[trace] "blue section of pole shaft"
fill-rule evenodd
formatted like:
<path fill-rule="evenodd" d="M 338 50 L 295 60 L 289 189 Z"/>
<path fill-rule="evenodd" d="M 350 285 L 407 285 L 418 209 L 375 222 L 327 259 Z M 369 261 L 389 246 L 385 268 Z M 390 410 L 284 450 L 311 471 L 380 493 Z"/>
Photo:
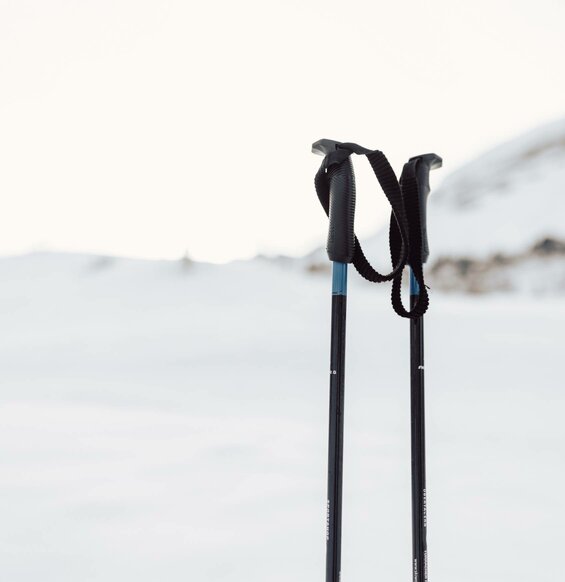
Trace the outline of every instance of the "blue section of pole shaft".
<path fill-rule="evenodd" d="M 332 295 L 347 295 L 347 263 L 333 262 L 332 265 Z"/>
<path fill-rule="evenodd" d="M 410 268 L 410 295 L 413 296 L 418 296 L 420 292 L 419 284 L 417 280 L 414 275 L 413 271 Z"/>

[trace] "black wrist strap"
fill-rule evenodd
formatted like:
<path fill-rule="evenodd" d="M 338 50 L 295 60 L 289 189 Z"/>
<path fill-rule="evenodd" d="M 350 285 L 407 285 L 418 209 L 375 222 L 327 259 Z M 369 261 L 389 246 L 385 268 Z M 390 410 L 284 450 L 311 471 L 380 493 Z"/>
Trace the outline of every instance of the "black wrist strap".
<path fill-rule="evenodd" d="M 402 272 L 393 280 L 391 296 L 393 308 L 398 315 L 409 318 L 419 318 L 426 312 L 429 305 L 429 298 L 424 279 L 422 257 L 422 233 L 420 217 L 420 200 L 418 184 L 416 173 L 416 160 L 412 160 L 404 165 L 400 183 L 408 228 L 409 246 L 407 263 L 410 267 L 415 278 L 418 283 L 419 291 L 416 301 L 411 310 L 406 310 L 402 302 L 401 294 Z M 399 255 L 399 238 L 391 229 L 390 242 L 392 256 Z"/>
<path fill-rule="evenodd" d="M 391 207 L 389 238 L 392 271 L 384 275 L 375 270 L 366 257 L 356 236 L 355 240 L 353 256 L 351 261 L 360 275 L 370 282 L 378 283 L 386 281 L 392 281 L 391 299 L 393 308 L 398 315 L 409 318 L 418 318 L 426 312 L 429 302 L 427 290 L 424 281 L 422 259 L 422 242 L 418 183 L 416 175 L 416 160 L 405 163 L 400 183 L 385 155 L 379 150 L 372 151 L 352 143 L 341 143 L 337 149 L 326 155 L 315 177 L 316 193 L 325 212 L 329 217 L 330 203 L 330 182 L 327 171 L 331 166 L 345 162 L 352 153 L 366 156 Z M 411 310 L 406 310 L 401 300 L 401 290 L 402 274 L 407 263 L 410 266 L 419 286 L 418 300 Z"/>
<path fill-rule="evenodd" d="M 358 272 L 368 281 L 376 283 L 393 280 L 396 275 L 402 272 L 408 256 L 408 250 L 407 229 L 400 186 L 397 178 L 385 155 L 377 150 L 371 151 L 354 144 L 341 144 L 339 149 L 326 156 L 315 177 L 315 186 L 318 197 L 325 212 L 329 217 L 330 195 L 330 185 L 327 170 L 334 164 L 343 163 L 353 153 L 358 153 L 366 156 L 392 208 L 391 220 L 396 226 L 399 241 L 397 257 L 391 257 L 393 269 L 390 273 L 384 275 L 375 270 L 366 258 L 361 246 L 357 237 L 355 235 L 355 246 L 352 261 Z"/>

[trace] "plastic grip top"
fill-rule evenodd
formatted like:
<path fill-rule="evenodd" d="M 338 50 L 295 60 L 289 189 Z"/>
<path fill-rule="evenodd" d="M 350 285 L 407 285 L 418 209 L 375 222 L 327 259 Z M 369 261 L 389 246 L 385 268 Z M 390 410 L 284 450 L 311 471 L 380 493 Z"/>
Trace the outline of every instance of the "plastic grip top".
<path fill-rule="evenodd" d="M 327 243 L 327 250 L 330 261 L 352 263 L 355 249 L 354 220 L 356 192 L 353 165 L 349 158 L 341 163 L 331 165 L 327 170 L 330 188 L 329 205 L 329 229 Z"/>
<path fill-rule="evenodd" d="M 422 263 L 426 262 L 429 256 L 429 247 L 427 233 L 427 199 L 430 193 L 429 174 L 431 170 L 441 168 L 442 164 L 442 158 L 435 154 L 431 153 L 410 158 L 409 163 L 416 160 L 416 179 L 418 183 L 419 198 L 420 218 L 422 241 Z"/>

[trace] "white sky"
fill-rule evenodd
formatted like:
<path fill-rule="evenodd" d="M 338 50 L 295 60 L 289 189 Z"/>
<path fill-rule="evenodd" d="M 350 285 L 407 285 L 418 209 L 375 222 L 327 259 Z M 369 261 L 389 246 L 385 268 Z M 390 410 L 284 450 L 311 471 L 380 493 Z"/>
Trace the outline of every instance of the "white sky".
<path fill-rule="evenodd" d="M 97 252 L 156 258 L 176 258 L 187 250 L 196 259 L 218 261 L 264 253 L 300 253 L 325 240 L 326 220 L 313 191 L 313 175 L 321 159 L 310 154 L 310 143 L 323 136 L 384 150 L 398 172 L 409 156 L 433 150 L 444 157 L 444 175 L 480 151 L 540 123 L 565 115 L 565 2 L 561 0 L 388 1 L 362 0 L 249 0 L 209 2 L 159 0 L 0 0 L 0 254 L 42 249 Z M 383 221 L 386 211 L 383 195 L 376 190 L 365 159 L 356 160 L 359 188 L 357 231 L 366 236 Z"/>

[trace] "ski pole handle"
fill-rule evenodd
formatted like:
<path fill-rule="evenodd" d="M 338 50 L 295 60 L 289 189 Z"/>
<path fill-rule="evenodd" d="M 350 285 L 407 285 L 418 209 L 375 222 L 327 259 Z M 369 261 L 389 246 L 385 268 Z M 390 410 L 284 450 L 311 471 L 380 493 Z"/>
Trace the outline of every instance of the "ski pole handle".
<path fill-rule="evenodd" d="M 427 261 L 429 254 L 429 249 L 427 233 L 427 200 L 430 193 L 429 173 L 432 170 L 441 168 L 443 159 L 436 154 L 430 153 L 410 158 L 409 163 L 416 162 L 416 179 L 418 184 L 419 196 L 420 216 L 422 243 L 422 264 Z"/>
<path fill-rule="evenodd" d="M 355 245 L 354 224 L 355 202 L 355 185 L 353 169 L 351 160 L 349 158 L 342 163 L 333 165 L 328 168 L 328 174 L 330 186 L 330 198 L 329 227 L 327 243 L 327 250 L 330 260 L 349 264 L 353 259 Z"/>
<path fill-rule="evenodd" d="M 339 149 L 340 142 L 323 139 L 313 144 L 312 151 L 325 157 L 327 176 L 329 187 L 329 198 L 328 205 L 329 227 L 327 243 L 327 251 L 330 260 L 343 263 L 352 263 L 355 249 L 354 218 L 356 193 L 353 167 L 350 157 L 350 153 Z"/>

